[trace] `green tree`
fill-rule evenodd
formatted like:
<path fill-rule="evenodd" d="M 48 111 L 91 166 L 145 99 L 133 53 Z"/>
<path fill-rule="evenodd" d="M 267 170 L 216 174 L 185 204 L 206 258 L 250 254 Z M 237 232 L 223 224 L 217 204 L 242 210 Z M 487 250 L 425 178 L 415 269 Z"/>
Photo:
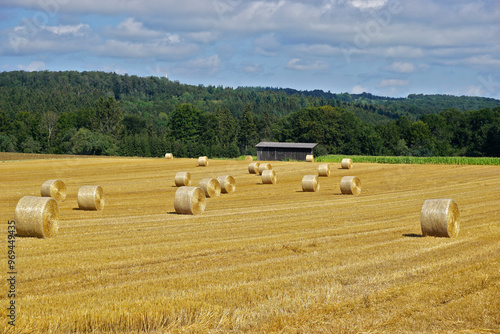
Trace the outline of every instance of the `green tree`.
<path fill-rule="evenodd" d="M 109 97 L 105 99 L 102 96 L 96 103 L 93 116 L 92 123 L 92 130 L 93 130 L 102 134 L 109 135 L 113 137 L 118 138 L 121 133 L 122 129 L 122 125 L 123 113 L 121 108 L 119 104 L 113 97 Z"/>

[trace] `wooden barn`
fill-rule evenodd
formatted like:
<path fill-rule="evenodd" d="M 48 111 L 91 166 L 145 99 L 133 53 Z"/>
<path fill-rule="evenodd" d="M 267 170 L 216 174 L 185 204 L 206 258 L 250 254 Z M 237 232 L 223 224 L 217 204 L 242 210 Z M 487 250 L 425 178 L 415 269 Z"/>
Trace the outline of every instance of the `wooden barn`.
<path fill-rule="evenodd" d="M 317 143 L 300 143 L 278 142 L 261 142 L 256 145 L 257 151 L 257 160 L 268 161 L 281 161 L 286 159 L 301 160 L 305 161 L 307 155 L 313 155 L 313 150 Z"/>

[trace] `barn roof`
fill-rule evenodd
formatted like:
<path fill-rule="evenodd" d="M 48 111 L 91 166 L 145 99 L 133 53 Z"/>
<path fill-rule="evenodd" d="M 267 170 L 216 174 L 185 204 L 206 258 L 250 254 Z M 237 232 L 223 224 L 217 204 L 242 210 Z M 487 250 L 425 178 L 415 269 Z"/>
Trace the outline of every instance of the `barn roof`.
<path fill-rule="evenodd" d="M 257 148 L 304 148 L 311 149 L 318 145 L 317 143 L 300 143 L 280 142 L 261 142 L 256 145 Z"/>

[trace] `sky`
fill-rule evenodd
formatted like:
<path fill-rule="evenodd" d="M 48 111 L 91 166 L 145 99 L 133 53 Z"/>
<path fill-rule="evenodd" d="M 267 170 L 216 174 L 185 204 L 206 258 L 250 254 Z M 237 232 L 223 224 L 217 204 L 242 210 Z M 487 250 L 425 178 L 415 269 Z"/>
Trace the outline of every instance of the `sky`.
<path fill-rule="evenodd" d="M 141 76 L 160 76 L 183 83 L 230 87 L 249 86 L 292 88 L 300 90 L 320 89 L 334 93 L 370 93 L 381 96 L 404 97 L 410 94 L 442 94 L 490 97 L 500 99 L 500 0 L 469 1 L 453 0 L 205 0 L 0 0 L 0 71 L 24 70 L 29 71 L 50 70 L 102 71 Z"/>

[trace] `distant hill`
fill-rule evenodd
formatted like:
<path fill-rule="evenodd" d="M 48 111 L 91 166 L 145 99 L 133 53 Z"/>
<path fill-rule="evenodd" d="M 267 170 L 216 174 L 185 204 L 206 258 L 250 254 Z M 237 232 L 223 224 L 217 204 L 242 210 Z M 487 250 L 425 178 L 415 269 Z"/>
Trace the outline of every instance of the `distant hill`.
<path fill-rule="evenodd" d="M 396 98 L 376 96 L 369 93 L 355 94 L 325 92 L 321 90 L 303 91 L 287 88 L 255 87 L 239 87 L 235 88 L 218 86 L 189 85 L 169 80 L 163 77 L 141 77 L 102 72 L 81 72 L 73 71 L 55 72 L 47 71 L 35 72 L 14 71 L 0 73 L 0 109 L 13 113 L 20 110 L 36 113 L 42 113 L 50 110 L 58 113 L 91 107 L 97 98 L 110 96 L 121 102 L 126 113 L 139 114 L 146 113 L 157 116 L 161 113 L 168 115 L 180 103 L 191 103 L 201 110 L 212 113 L 221 108 L 227 108 L 235 118 L 242 118 L 244 108 L 251 109 L 257 116 L 266 112 L 271 116 L 282 117 L 302 108 L 329 105 L 343 108 L 352 112 L 362 120 L 371 123 L 380 123 L 406 116 L 413 120 L 425 114 L 435 114 L 447 109 L 453 108 L 464 111 L 500 106 L 500 100 L 490 98 L 461 96 L 412 94 L 405 98 Z"/>

